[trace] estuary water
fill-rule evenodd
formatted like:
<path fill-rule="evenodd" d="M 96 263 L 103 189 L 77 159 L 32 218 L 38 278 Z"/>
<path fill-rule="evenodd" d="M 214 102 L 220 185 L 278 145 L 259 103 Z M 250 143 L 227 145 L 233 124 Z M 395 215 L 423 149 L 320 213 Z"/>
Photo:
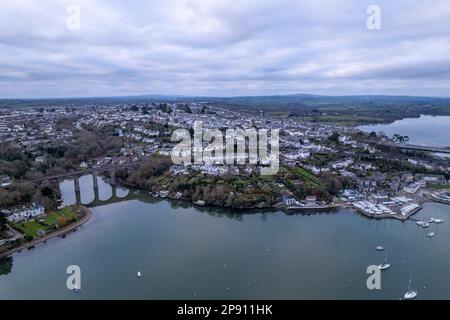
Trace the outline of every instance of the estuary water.
<path fill-rule="evenodd" d="M 391 137 L 395 134 L 406 135 L 410 138 L 409 143 L 414 144 L 441 147 L 450 147 L 450 116 L 436 116 L 422 115 L 418 118 L 407 118 L 400 120 L 398 120 L 390 124 L 381 124 L 360 126 L 359 129 L 368 132 L 384 132 L 387 136 Z"/>
<path fill-rule="evenodd" d="M 432 239 L 425 236 L 429 230 L 419 228 L 414 221 L 371 220 L 352 212 L 341 210 L 318 214 L 287 214 L 281 211 L 263 211 L 241 212 L 211 208 L 194 207 L 186 203 L 152 199 L 142 192 L 119 189 L 121 195 L 108 200 L 112 189 L 101 181 L 99 193 L 105 204 L 98 203 L 92 208 L 93 218 L 75 232 L 63 238 L 55 238 L 33 249 L 18 253 L 0 267 L 0 299 L 216 299 L 400 299 L 407 289 L 409 276 L 421 299 L 450 298 L 450 206 L 429 203 L 413 217 L 426 219 L 432 217 L 445 219 L 444 223 L 430 227 L 436 234 Z M 375 251 L 378 244 L 386 247 L 391 268 L 382 272 L 381 290 L 367 290 L 367 266 L 385 262 L 385 252 Z M 81 291 L 77 293 L 66 289 L 66 267 L 77 264 L 81 269 Z M 87 176 L 81 180 L 82 200 L 86 203 L 92 202 L 91 179 Z M 60 184 L 65 202 L 72 202 L 73 183 L 67 181 Z M 142 278 L 137 278 L 137 271 L 142 272 Z"/>

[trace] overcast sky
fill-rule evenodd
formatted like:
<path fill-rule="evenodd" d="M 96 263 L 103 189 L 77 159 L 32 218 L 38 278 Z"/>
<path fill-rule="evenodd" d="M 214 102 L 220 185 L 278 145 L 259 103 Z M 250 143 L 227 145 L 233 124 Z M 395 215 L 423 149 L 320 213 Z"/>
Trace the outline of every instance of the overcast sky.
<path fill-rule="evenodd" d="M 387 1 L 343 0 L 242 0 L 236 1 L 214 0 L 154 0 L 150 1 L 126 0 L 0 0 L 0 98 L 35 97 L 111 96 L 143 94 L 208 95 L 224 96 L 305 93 L 338 95 L 359 94 L 399 94 L 441 96 L 450 96 L 450 0 Z M 367 7 L 373 4 L 381 8 L 381 30 L 368 30 L 367 25 Z M 70 4 L 80 7 L 80 28 L 76 29 L 74 15 L 66 12 Z"/>

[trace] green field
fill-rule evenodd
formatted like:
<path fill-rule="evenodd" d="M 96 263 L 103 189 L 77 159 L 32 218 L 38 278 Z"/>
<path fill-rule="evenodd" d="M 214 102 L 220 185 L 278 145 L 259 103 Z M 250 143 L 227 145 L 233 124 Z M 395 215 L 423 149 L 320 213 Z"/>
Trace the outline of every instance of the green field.
<path fill-rule="evenodd" d="M 430 189 L 435 190 L 450 189 L 450 186 L 449 185 L 445 185 L 433 183 L 430 183 L 429 186 Z"/>
<path fill-rule="evenodd" d="M 349 126 L 356 125 L 362 123 L 376 123 L 383 122 L 384 119 L 382 118 L 363 116 L 357 116 L 351 115 L 342 114 L 338 115 L 321 115 L 315 116 L 312 118 L 318 122 L 327 122 L 334 123 L 341 126 Z"/>
<path fill-rule="evenodd" d="M 71 220 L 77 219 L 76 218 L 76 216 L 72 209 L 73 208 L 67 207 L 57 212 L 52 212 L 46 216 L 45 220 L 45 224 L 51 226 L 57 224 L 58 220 L 58 218 L 63 217 L 65 217 Z"/>
<path fill-rule="evenodd" d="M 294 167 L 296 168 L 291 168 L 291 172 L 292 172 L 301 177 L 305 182 L 306 183 L 312 187 L 319 187 L 322 185 L 322 181 L 318 178 L 311 172 L 301 167 Z"/>
<path fill-rule="evenodd" d="M 23 233 L 27 236 L 32 236 L 30 237 L 34 238 L 38 236 L 37 234 L 38 230 L 42 230 L 46 231 L 48 228 L 35 221 L 31 221 L 22 223 L 15 224 L 12 226 L 16 229 L 17 229 Z"/>

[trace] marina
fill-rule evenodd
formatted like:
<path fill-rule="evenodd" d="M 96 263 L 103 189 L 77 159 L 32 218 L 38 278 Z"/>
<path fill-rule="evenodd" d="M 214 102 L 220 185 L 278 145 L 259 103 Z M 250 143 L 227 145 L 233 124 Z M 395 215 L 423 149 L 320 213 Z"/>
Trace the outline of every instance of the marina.
<path fill-rule="evenodd" d="M 403 197 L 396 197 L 390 201 L 382 203 L 376 203 L 369 201 L 358 201 L 353 203 L 353 205 L 357 211 L 369 217 L 378 219 L 385 218 L 395 218 L 401 220 L 405 220 L 422 209 L 422 207 L 420 204 L 412 202 L 414 200 Z"/>
<path fill-rule="evenodd" d="M 433 192 L 426 194 L 429 198 L 436 202 L 442 203 L 445 204 L 450 205 L 450 189 L 444 189 L 446 190 L 442 190 Z"/>

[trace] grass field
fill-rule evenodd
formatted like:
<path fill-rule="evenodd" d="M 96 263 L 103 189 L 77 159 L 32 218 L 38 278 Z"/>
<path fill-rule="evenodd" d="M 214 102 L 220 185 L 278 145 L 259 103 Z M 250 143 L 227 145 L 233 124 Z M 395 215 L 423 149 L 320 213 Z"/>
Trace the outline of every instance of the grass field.
<path fill-rule="evenodd" d="M 60 217 L 63 217 L 67 218 L 71 220 L 76 219 L 76 215 L 70 207 L 67 207 L 57 212 L 52 212 L 46 216 L 45 220 L 45 224 L 52 226 L 53 225 L 57 224 Z"/>
<path fill-rule="evenodd" d="M 358 116 L 342 114 L 338 114 L 340 115 L 323 115 L 315 116 L 314 119 L 319 122 L 329 122 L 334 123 L 338 125 L 344 126 L 348 126 L 355 125 L 363 123 L 376 123 L 381 122 L 384 120 L 382 118 L 363 116 Z"/>
<path fill-rule="evenodd" d="M 322 185 L 322 181 L 309 171 L 301 167 L 294 167 L 296 168 L 291 168 L 291 171 L 302 178 L 306 183 L 312 187 L 319 187 Z"/>
<path fill-rule="evenodd" d="M 433 183 L 430 183 L 429 186 L 430 189 L 435 190 L 450 189 L 450 186 L 449 185 L 445 185 Z"/>

